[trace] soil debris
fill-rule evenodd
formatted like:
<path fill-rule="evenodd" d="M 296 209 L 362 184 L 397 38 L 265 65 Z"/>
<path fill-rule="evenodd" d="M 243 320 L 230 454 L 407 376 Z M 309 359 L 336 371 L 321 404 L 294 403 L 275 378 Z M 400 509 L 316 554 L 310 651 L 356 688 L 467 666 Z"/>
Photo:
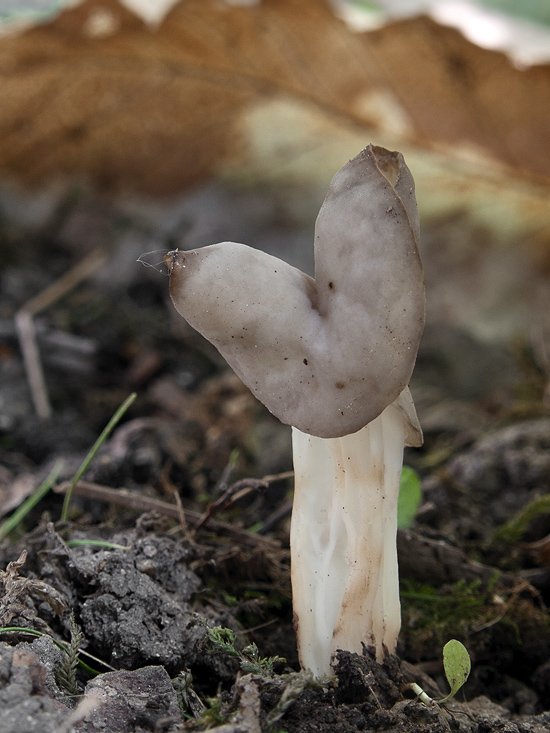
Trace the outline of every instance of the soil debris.
<path fill-rule="evenodd" d="M 169 316 L 166 279 L 153 269 L 129 266 L 142 251 L 174 246 L 189 228 L 196 206 L 189 206 L 180 231 L 154 235 L 136 219 L 109 210 L 109 237 L 96 227 L 91 242 L 85 231 L 91 216 L 103 217 L 100 202 L 71 200 L 44 227 L 26 231 L 0 222 L 0 240 L 6 263 L 0 274 L 0 515 L 6 516 L 35 491 L 59 459 L 64 463 L 58 482 L 0 544 L 0 733 L 68 733 L 72 731 L 216 731 L 228 733 L 395 731 L 401 733 L 541 733 L 550 729 L 550 569 L 547 546 L 550 529 L 550 421 L 542 400 L 547 381 L 531 358 L 515 364 L 512 349 L 497 354 L 494 347 L 476 343 L 459 367 L 439 373 L 470 340 L 456 328 L 440 339 L 435 329 L 420 354 L 413 389 L 427 439 L 424 449 L 407 452 L 406 462 L 418 471 L 424 496 L 412 528 L 398 532 L 403 622 L 397 656 L 378 664 L 369 655 L 338 654 L 334 678 L 317 683 L 299 670 L 291 611 L 288 542 L 292 486 L 289 431 L 264 410 L 202 340 Z M 80 240 L 89 252 L 108 243 L 108 266 L 69 290 L 32 318 L 52 415 L 46 420 L 35 416 L 14 319 L 31 297 L 50 288 L 85 257 Z M 442 646 L 452 637 L 464 642 L 472 659 L 472 673 L 462 692 L 444 708 L 412 699 L 406 683 L 417 682 L 436 701 L 447 689 L 441 661 Z M 76 485 L 67 523 L 60 520 L 64 491 L 109 418 L 134 388 L 139 396 Z M 209 629 L 231 629 L 236 655 L 220 653 L 209 643 Z M 68 665 L 74 672 L 75 698 L 58 671 Z M 255 671 L 241 668 L 243 650 L 254 648 Z M 503 366 L 501 379 L 480 378 L 489 363 Z M 231 192 L 223 193 L 226 220 L 234 220 Z M 200 246 L 198 228 L 192 221 L 192 246 Z M 269 657 L 287 660 L 262 665 Z"/>

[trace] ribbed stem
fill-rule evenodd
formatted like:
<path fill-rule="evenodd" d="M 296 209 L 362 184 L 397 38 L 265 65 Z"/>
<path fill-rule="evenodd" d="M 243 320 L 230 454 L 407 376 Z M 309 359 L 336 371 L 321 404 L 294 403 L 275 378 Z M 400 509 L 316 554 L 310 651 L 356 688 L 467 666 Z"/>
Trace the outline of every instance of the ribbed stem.
<path fill-rule="evenodd" d="M 360 431 L 342 438 L 324 439 L 305 434 L 293 428 L 295 490 L 291 529 L 291 572 L 295 621 L 301 665 L 318 676 L 331 673 L 331 658 L 339 648 L 362 654 L 363 645 L 375 648 L 378 659 L 394 651 L 400 627 L 400 611 L 396 544 L 398 495 L 404 443 L 404 419 L 402 413 L 392 405 Z"/>

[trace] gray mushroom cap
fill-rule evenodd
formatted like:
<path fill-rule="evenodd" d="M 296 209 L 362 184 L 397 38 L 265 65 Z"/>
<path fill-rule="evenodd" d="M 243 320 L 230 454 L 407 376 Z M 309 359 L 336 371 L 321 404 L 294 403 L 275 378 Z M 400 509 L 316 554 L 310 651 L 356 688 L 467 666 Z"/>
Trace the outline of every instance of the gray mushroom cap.
<path fill-rule="evenodd" d="M 341 437 L 363 428 L 399 397 L 410 380 L 424 323 L 424 288 L 422 267 L 418 250 L 418 218 L 413 180 L 401 154 L 370 145 L 341 169 L 334 177 L 317 219 L 315 234 L 315 279 L 272 256 L 242 244 L 225 242 L 195 250 L 170 252 L 165 260 L 170 270 L 170 294 L 177 311 L 196 329 L 217 347 L 232 368 L 261 402 L 280 420 L 310 434 L 325 438 Z"/>

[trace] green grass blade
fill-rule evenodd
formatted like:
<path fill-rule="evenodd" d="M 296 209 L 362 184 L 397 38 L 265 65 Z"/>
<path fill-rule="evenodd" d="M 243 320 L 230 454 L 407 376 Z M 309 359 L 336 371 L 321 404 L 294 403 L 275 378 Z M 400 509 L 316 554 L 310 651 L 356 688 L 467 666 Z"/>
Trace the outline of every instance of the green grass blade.
<path fill-rule="evenodd" d="M 37 637 L 48 636 L 52 639 L 53 642 L 62 652 L 67 653 L 68 649 L 68 644 L 57 640 L 50 635 L 37 630 L 23 627 L 0 627 L 0 634 L 7 633 L 22 633 Z M 99 671 L 92 668 L 81 659 L 79 658 L 78 663 L 83 669 L 93 676 L 101 674 Z M 79 649 L 79 653 L 87 656 L 113 671 L 118 671 L 106 663 L 83 650 Z"/>
<path fill-rule="evenodd" d="M 96 441 L 72 479 L 66 492 L 61 515 L 61 521 L 67 521 L 69 509 L 73 491 L 75 486 L 83 474 L 86 470 L 98 451 L 122 417 L 137 397 L 136 393 L 132 393 L 122 404 L 117 410 Z"/>
<path fill-rule="evenodd" d="M 109 549 L 113 549 L 130 550 L 131 546 L 122 545 L 114 543 L 108 541 L 84 539 L 80 540 L 76 539 L 74 540 L 70 540 L 66 543 L 68 547 L 91 546 L 95 547 L 99 547 Z"/>
<path fill-rule="evenodd" d="M 52 469 L 44 481 L 38 487 L 15 511 L 0 527 L 0 540 L 4 539 L 12 531 L 16 528 L 23 519 L 49 491 L 57 479 L 62 469 L 63 465 L 63 461 L 56 461 Z"/>

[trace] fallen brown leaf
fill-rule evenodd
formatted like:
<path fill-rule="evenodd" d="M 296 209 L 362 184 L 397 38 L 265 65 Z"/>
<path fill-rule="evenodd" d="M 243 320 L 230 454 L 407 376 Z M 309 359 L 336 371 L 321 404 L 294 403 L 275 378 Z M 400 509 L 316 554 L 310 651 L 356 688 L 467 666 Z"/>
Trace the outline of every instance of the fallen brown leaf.
<path fill-rule="evenodd" d="M 105 190 L 128 189 L 157 194 L 176 191 L 222 168 L 227 156 L 245 152 L 239 118 L 253 106 L 274 98 L 286 98 L 313 105 L 319 114 L 343 127 L 369 130 L 392 134 L 396 140 L 480 150 L 527 176 L 548 180 L 550 135 L 550 66 L 516 70 L 505 56 L 473 46 L 456 31 L 421 17 L 397 23 L 371 33 L 354 33 L 332 13 L 326 0 L 265 0 L 252 7 L 230 6 L 218 0 L 182 0 L 169 14 L 156 32 L 150 29 L 115 0 L 87 0 L 46 23 L 0 40 L 0 72 L 2 100 L 0 111 L 0 171 L 27 184 L 38 184 L 61 174 L 84 176 Z M 99 27 L 94 21 L 99 11 L 110 21 Z"/>

